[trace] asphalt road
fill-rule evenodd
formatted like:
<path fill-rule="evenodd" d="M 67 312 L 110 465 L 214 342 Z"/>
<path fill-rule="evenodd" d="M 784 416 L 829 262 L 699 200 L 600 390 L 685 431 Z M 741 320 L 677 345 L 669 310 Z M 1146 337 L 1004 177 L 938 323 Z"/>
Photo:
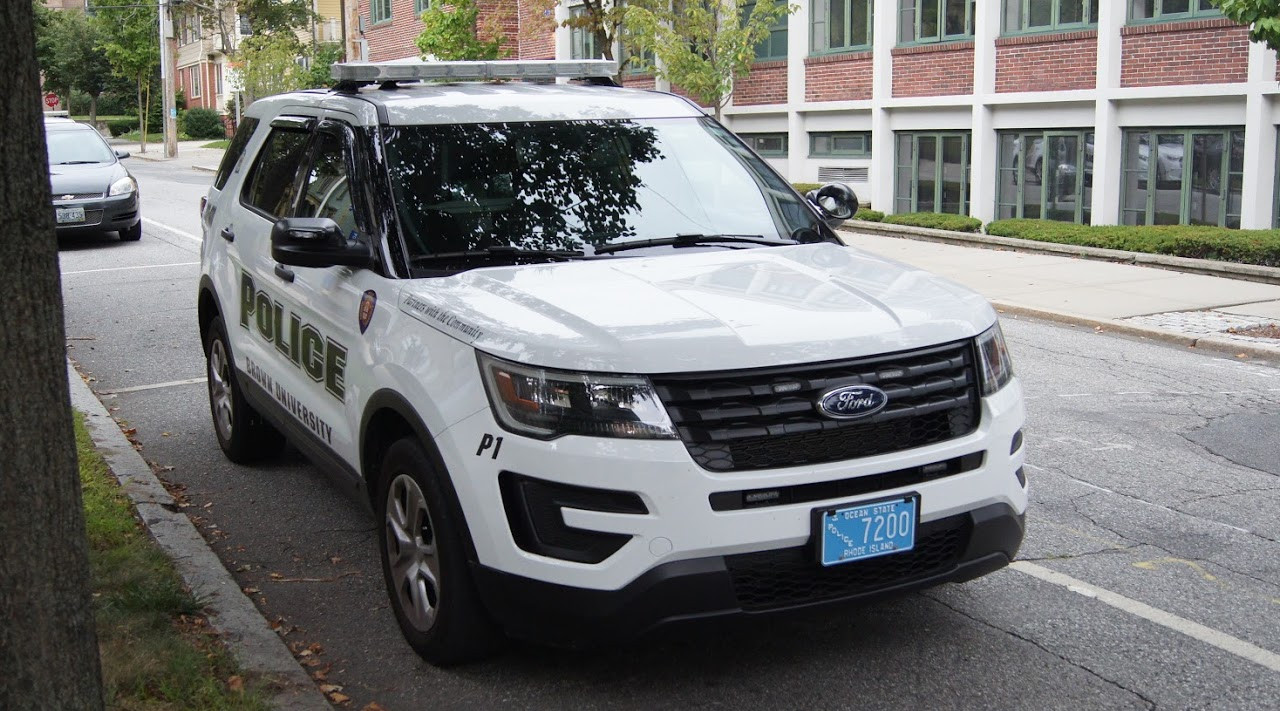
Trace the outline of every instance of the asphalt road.
<path fill-rule="evenodd" d="M 1280 699 L 1280 369 L 1076 328 L 1008 319 L 1004 327 L 1028 396 L 1032 507 L 1022 563 L 982 579 L 863 607 L 819 614 L 677 628 L 638 642 L 577 654 L 518 644 L 488 663 L 442 671 L 421 662 L 399 638 L 383 589 L 371 513 L 293 451 L 262 467 L 236 467 L 222 458 L 211 428 L 194 314 L 199 250 L 196 205 L 211 175 L 140 161 L 131 165 L 143 190 L 144 238 L 130 245 L 110 237 L 62 240 L 61 255 L 69 351 L 110 409 L 134 429 L 144 455 L 189 502 L 191 517 L 267 618 L 279 621 L 302 661 L 342 688 L 357 709 L 374 700 L 385 709 L 444 708 L 1062 708 L 1275 709 Z"/>

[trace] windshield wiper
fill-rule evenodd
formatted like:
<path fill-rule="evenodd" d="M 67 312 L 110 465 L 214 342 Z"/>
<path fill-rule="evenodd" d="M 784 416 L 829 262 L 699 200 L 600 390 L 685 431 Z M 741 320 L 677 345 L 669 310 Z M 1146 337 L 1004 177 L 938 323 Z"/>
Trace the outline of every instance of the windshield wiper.
<path fill-rule="evenodd" d="M 602 246 L 595 249 L 595 254 L 599 255 L 640 248 L 660 246 L 671 246 L 676 248 L 706 245 L 741 243 L 770 246 L 779 246 L 797 244 L 792 240 L 782 240 L 765 238 L 761 235 L 731 235 L 681 234 L 674 237 L 640 240 Z"/>
<path fill-rule="evenodd" d="M 101 163 L 101 161 L 91 160 L 74 160 L 70 161 L 62 161 L 54 164 L 57 165 L 66 165 L 89 164 L 96 164 Z"/>
<path fill-rule="evenodd" d="M 562 260 L 582 258 L 586 255 L 582 251 L 572 250 L 555 250 L 529 249 L 512 246 L 495 246 L 482 249 L 452 252 L 441 252 L 414 256 L 411 261 L 415 265 L 439 262 L 453 262 L 473 260 L 495 260 L 518 261 L 523 259 Z"/>

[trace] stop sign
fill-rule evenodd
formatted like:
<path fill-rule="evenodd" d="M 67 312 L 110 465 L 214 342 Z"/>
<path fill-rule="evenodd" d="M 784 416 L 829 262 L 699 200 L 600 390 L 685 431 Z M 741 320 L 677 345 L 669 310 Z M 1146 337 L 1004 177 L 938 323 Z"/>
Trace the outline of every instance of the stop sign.
<path fill-rule="evenodd" d="M 58 95 L 52 92 L 44 94 L 44 103 L 48 108 L 52 109 L 58 105 L 59 99 Z"/>

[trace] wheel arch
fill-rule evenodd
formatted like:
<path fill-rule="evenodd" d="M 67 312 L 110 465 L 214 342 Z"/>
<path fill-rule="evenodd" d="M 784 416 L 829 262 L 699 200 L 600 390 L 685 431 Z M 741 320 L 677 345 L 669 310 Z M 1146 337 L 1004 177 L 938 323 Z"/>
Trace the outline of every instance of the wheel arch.
<path fill-rule="evenodd" d="M 476 562 L 478 558 L 467 520 L 447 467 L 430 430 L 405 397 L 394 390 L 383 389 L 374 393 L 367 401 L 361 419 L 359 433 L 359 458 L 360 472 L 365 483 L 370 506 L 376 517 L 381 509 L 376 499 L 381 487 L 379 471 L 384 454 L 395 441 L 405 437 L 413 437 L 421 446 L 435 468 L 448 495 L 455 519 L 463 523 L 465 544 L 469 560 Z"/>
<path fill-rule="evenodd" d="M 221 314 L 221 308 L 216 289 L 212 280 L 208 275 L 203 275 L 200 280 L 198 300 L 198 322 L 200 338 L 203 344 L 209 326 L 213 319 Z"/>

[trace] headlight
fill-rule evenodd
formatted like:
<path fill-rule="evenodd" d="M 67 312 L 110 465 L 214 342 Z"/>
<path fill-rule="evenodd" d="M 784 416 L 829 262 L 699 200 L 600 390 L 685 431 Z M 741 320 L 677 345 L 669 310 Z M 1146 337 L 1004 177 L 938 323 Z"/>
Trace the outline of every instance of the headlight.
<path fill-rule="evenodd" d="M 135 179 L 130 176 L 125 176 L 113 182 L 108 191 L 108 196 L 115 196 L 127 194 L 134 192 L 137 188 Z"/>
<path fill-rule="evenodd" d="M 1007 384 L 1013 377 L 1012 364 L 1000 326 L 998 322 L 977 337 L 976 342 L 980 356 L 982 373 L 982 395 L 986 396 L 995 393 Z"/>
<path fill-rule="evenodd" d="M 549 439 L 564 435 L 649 439 L 668 439 L 676 436 L 673 425 L 648 380 L 644 377 L 608 375 L 550 370 L 503 361 L 479 353 L 479 362 L 489 399 L 499 421 L 505 429 L 540 439 Z"/>

